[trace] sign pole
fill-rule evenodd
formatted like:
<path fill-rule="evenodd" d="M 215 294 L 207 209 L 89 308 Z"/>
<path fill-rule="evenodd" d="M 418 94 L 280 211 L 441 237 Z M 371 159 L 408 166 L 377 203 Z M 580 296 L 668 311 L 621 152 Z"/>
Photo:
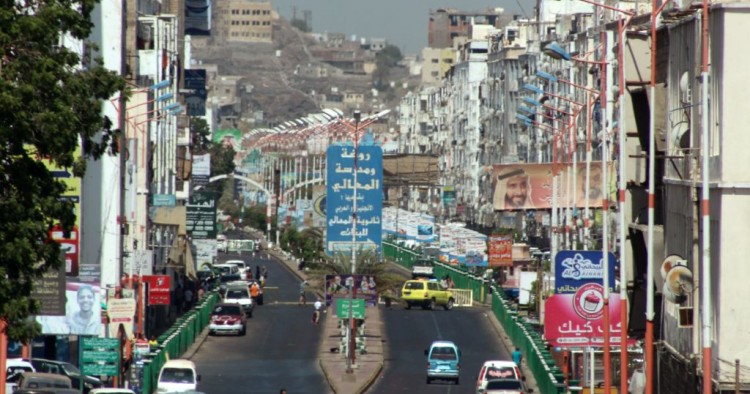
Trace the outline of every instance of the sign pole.
<path fill-rule="evenodd" d="M 352 212 L 352 240 L 351 259 L 352 287 L 350 294 L 350 306 L 349 310 L 350 326 L 350 342 L 349 347 L 350 357 L 350 361 L 347 367 L 347 373 L 351 373 L 356 361 L 356 333 L 355 320 L 353 314 L 353 303 L 356 298 L 356 290 L 357 286 L 355 276 L 356 272 L 356 268 L 357 250 L 356 252 L 357 238 L 356 232 L 357 226 L 357 182 L 358 178 L 357 174 L 358 166 L 358 132 L 361 113 L 355 110 L 354 115 L 355 124 L 354 139 L 353 189 Z"/>

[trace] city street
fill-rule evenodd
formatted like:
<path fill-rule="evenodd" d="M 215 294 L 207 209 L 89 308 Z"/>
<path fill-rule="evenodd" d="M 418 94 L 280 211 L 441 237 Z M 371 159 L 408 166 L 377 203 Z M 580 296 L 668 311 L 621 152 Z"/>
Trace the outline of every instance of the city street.
<path fill-rule="evenodd" d="M 286 388 L 289 393 L 329 393 L 330 389 L 320 368 L 317 356 L 323 326 L 311 326 L 312 304 L 302 307 L 297 306 L 299 280 L 284 267 L 273 260 L 254 258 L 248 255 L 220 254 L 219 261 L 241 258 L 251 265 L 254 271 L 256 265 L 267 266 L 269 273 L 264 305 L 256 307 L 252 318 L 248 319 L 246 336 L 208 336 L 193 358 L 202 377 L 199 387 L 201 391 L 212 394 L 257 393 L 278 393 L 281 388 Z"/>
<path fill-rule="evenodd" d="M 487 316 L 492 313 L 486 307 L 478 306 L 463 308 L 455 308 L 451 311 L 437 310 L 432 311 L 419 309 L 406 310 L 399 306 L 394 306 L 393 310 L 385 310 L 384 317 L 387 334 L 385 366 L 382 376 L 369 392 L 378 394 L 399 393 L 476 393 L 475 381 L 482 363 L 487 360 L 494 359 L 510 360 L 510 356 L 501 343 Z M 462 352 L 461 363 L 460 383 L 457 387 L 451 382 L 436 381 L 429 385 L 425 383 L 426 369 L 426 358 L 423 353 L 433 340 L 450 340 L 458 345 Z"/>

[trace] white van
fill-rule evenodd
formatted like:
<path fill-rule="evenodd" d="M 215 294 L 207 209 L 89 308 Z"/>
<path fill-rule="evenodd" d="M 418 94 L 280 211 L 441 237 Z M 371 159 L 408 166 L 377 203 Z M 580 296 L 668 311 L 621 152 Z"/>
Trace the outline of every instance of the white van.
<path fill-rule="evenodd" d="M 25 372 L 35 372 L 35 369 L 28 360 L 19 358 L 6 359 L 6 393 L 10 394 L 14 391 L 21 376 Z"/>
<path fill-rule="evenodd" d="M 157 393 L 172 393 L 197 391 L 197 386 L 201 376 L 197 374 L 195 365 L 192 361 L 183 359 L 168 360 L 161 369 L 157 383 Z"/>

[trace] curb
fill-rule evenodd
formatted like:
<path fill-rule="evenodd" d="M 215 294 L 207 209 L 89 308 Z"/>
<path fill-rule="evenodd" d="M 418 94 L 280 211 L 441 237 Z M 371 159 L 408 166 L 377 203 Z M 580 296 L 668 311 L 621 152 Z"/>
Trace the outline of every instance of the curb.
<path fill-rule="evenodd" d="M 182 358 L 191 359 L 200 348 L 208 335 L 208 326 L 206 326 L 195 340 L 192 345 L 188 348 L 182 356 Z"/>
<path fill-rule="evenodd" d="M 380 362 L 373 373 L 356 392 L 356 394 L 362 394 L 366 392 L 375 382 L 382 371 L 384 366 L 384 362 Z"/>

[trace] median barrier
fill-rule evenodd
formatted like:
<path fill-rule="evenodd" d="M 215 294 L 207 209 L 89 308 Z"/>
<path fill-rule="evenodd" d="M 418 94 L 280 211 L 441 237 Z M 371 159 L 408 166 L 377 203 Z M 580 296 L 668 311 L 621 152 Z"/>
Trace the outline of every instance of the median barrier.
<path fill-rule="evenodd" d="M 194 308 L 184 314 L 156 340 L 160 343 L 144 358 L 143 369 L 142 393 L 150 394 L 155 391 L 159 373 L 166 360 L 180 358 L 195 341 L 205 327 L 209 324 L 211 311 L 220 298 L 217 292 L 211 292 L 201 299 Z"/>

